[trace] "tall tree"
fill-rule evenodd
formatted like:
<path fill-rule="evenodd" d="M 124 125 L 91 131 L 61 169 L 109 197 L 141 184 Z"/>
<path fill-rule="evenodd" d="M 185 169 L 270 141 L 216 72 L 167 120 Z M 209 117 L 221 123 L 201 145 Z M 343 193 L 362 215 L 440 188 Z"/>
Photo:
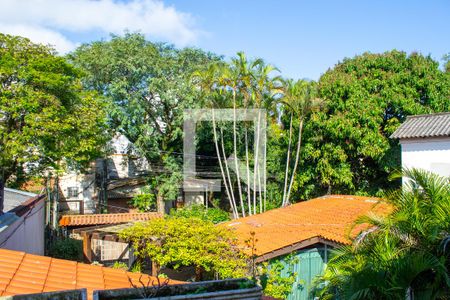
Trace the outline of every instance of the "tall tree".
<path fill-rule="evenodd" d="M 392 51 L 381 54 L 366 53 L 351 59 L 346 59 L 324 74 L 319 81 L 319 97 L 326 101 L 326 109 L 311 115 L 305 124 L 303 154 L 303 171 L 300 175 L 297 184 L 303 188 L 295 193 L 297 199 L 305 199 L 326 193 L 347 193 L 380 194 L 384 190 L 397 186 L 400 182 L 391 182 L 386 179 L 391 171 L 400 167 L 399 142 L 388 138 L 408 115 L 446 111 L 450 111 L 450 74 L 440 70 L 439 64 L 430 57 L 414 53 L 410 55 L 397 51 Z"/>
<path fill-rule="evenodd" d="M 281 101 L 286 108 L 286 112 L 290 113 L 289 130 L 289 140 L 288 144 L 286 166 L 282 206 L 287 206 L 290 202 L 290 197 L 299 162 L 302 139 L 303 125 L 306 119 L 310 113 L 317 111 L 322 107 L 323 101 L 317 97 L 317 90 L 315 82 L 309 82 L 302 80 L 295 81 L 291 80 L 287 80 L 284 90 L 284 95 Z M 292 169 L 290 178 L 288 182 L 289 169 L 291 169 L 290 162 L 290 149 L 292 137 L 292 120 L 294 116 L 298 125 L 297 132 L 298 130 L 297 144 L 294 165 Z"/>
<path fill-rule="evenodd" d="M 57 56 L 53 49 L 43 45 L 35 44 L 25 38 L 0 34 L 0 173 L 0 212 L 3 204 L 3 190 L 5 182 L 21 181 L 27 176 L 44 169 L 61 170 L 68 166 L 81 167 L 100 155 L 104 144 L 106 134 L 105 103 L 93 92 L 85 92 L 80 80 L 82 73 L 70 64 L 62 57 Z"/>
<path fill-rule="evenodd" d="M 157 197 L 157 207 L 161 213 L 164 209 L 164 200 L 176 200 L 181 182 L 182 144 L 183 109 L 197 107 L 197 90 L 190 84 L 189 79 L 193 71 L 214 61 L 219 60 L 217 56 L 197 49 L 187 48 L 180 50 L 168 45 L 151 43 L 140 34 L 132 34 L 128 33 L 123 36 L 112 36 L 111 41 L 100 41 L 82 45 L 70 55 L 71 60 L 86 71 L 87 75 L 85 81 L 90 88 L 103 94 L 112 103 L 109 115 L 111 126 L 126 135 L 131 142 L 135 144 L 139 151 L 151 164 L 151 183 Z"/>

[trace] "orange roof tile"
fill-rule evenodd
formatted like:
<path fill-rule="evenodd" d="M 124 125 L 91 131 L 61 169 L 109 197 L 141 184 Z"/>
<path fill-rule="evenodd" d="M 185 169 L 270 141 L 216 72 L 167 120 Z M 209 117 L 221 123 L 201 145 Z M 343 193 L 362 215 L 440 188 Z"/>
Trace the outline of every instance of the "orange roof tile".
<path fill-rule="evenodd" d="M 256 255 L 261 257 L 274 251 L 288 247 L 313 238 L 319 238 L 327 240 L 333 243 L 350 244 L 349 232 L 357 218 L 370 212 L 386 214 L 389 210 L 389 206 L 381 201 L 379 198 L 343 195 L 330 195 L 291 205 L 287 207 L 272 210 L 256 215 L 241 218 L 221 224 L 236 231 L 240 244 L 249 251 L 245 241 L 251 237 L 251 232 L 254 232 L 256 241 L 255 248 Z M 363 227 L 356 227 L 352 233 L 356 234 Z"/>
<path fill-rule="evenodd" d="M 22 252 L 3 249 L 0 249 L 0 296 L 5 296 L 46 292 L 75 289 L 86 288 L 88 293 L 88 298 L 92 300 L 92 294 L 94 290 L 98 290 L 120 288 L 127 288 L 132 287 L 130 280 L 135 284 L 139 286 L 139 278 L 143 275 L 142 282 L 156 282 L 156 278 L 145 274 L 127 272 L 123 270 L 115 269 L 99 266 L 83 264 L 72 261 L 57 259 L 48 257 L 29 254 Z M 176 284 L 182 282 L 170 280 L 168 284 Z"/>
<path fill-rule="evenodd" d="M 75 215 L 63 215 L 60 220 L 59 223 L 60 226 L 75 226 L 94 225 L 113 224 L 117 224 L 130 222 L 135 221 L 147 221 L 152 219 L 161 217 L 161 215 L 155 212 L 150 212 L 146 213 L 125 213 L 103 214 L 97 214 Z"/>

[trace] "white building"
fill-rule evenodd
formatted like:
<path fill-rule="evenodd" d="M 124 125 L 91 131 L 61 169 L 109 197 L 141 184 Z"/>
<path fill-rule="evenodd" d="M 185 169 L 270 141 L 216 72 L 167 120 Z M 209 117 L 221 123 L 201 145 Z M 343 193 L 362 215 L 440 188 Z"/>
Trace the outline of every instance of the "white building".
<path fill-rule="evenodd" d="M 112 198 L 109 204 L 109 210 L 114 211 L 115 206 L 122 212 L 127 211 L 126 204 L 132 194 L 138 192 L 140 188 L 146 182 L 138 179 L 141 173 L 148 171 L 149 165 L 145 159 L 137 155 L 136 150 L 133 145 L 124 135 L 116 134 L 109 144 L 110 153 L 106 159 L 97 159 L 86 172 L 75 171 L 77 170 L 67 172 L 59 178 L 59 185 L 63 199 L 60 204 L 62 210 L 69 210 L 79 213 L 95 213 L 98 209 L 98 197 L 99 187 L 101 184 L 102 172 L 106 171 L 107 175 L 105 179 L 107 182 L 108 198 Z"/>
<path fill-rule="evenodd" d="M 391 136 L 391 138 L 398 138 L 401 145 L 401 159 L 403 168 L 417 168 L 424 169 L 443 176 L 450 176 L 450 112 L 441 113 L 422 115 L 408 116 L 406 120 Z"/>

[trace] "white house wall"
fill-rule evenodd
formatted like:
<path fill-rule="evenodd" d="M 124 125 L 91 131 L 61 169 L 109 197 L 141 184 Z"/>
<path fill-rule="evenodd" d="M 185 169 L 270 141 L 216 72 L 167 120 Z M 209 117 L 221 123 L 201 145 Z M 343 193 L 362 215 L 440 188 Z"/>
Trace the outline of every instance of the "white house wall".
<path fill-rule="evenodd" d="M 439 139 L 425 138 L 423 139 L 405 139 L 400 141 L 402 150 L 402 167 L 407 168 L 421 168 L 438 174 L 442 176 L 450 176 L 450 138 L 441 138 Z"/>
<path fill-rule="evenodd" d="M 31 210 L 31 211 L 20 217 L 0 233 L 0 240 L 1 248 L 20 251 L 38 255 L 44 255 L 44 246 L 45 241 L 44 237 L 45 203 L 43 200 L 36 203 L 36 204 Z"/>

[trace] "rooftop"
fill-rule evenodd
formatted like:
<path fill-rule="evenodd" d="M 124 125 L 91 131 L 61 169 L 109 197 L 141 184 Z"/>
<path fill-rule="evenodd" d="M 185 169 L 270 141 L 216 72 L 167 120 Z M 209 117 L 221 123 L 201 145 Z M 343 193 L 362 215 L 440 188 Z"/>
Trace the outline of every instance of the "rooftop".
<path fill-rule="evenodd" d="M 358 217 L 371 212 L 383 214 L 389 212 L 389 207 L 378 198 L 357 196 L 339 195 L 330 195 L 291 205 L 283 208 L 275 209 L 259 214 L 234 220 L 224 223 L 224 225 L 235 230 L 241 244 L 245 245 L 247 240 L 251 237 L 251 232 L 255 232 L 256 244 L 256 253 L 260 261 L 281 255 L 321 242 L 333 245 L 350 243 L 349 236 L 352 225 Z M 354 228 L 354 234 L 364 228 Z"/>
<path fill-rule="evenodd" d="M 427 114 L 422 115 L 408 116 L 404 123 L 391 135 L 391 138 L 405 139 L 412 138 L 442 137 L 450 137 L 450 112 L 443 113 Z"/>
<path fill-rule="evenodd" d="M 156 283 L 156 278 L 145 274 L 127 272 L 123 270 L 84 264 L 71 261 L 29 254 L 22 252 L 3 249 L 0 249 L 0 296 L 5 296 L 46 292 L 86 288 L 88 292 L 88 298 L 92 299 L 92 294 L 94 290 L 125 288 L 133 287 L 130 281 L 135 285 L 140 287 L 139 279 L 142 277 L 143 283 L 149 281 Z M 175 284 L 180 282 L 170 280 L 168 284 Z"/>
<path fill-rule="evenodd" d="M 8 188 L 4 188 L 4 212 L 7 212 L 19 206 L 23 203 L 29 199 L 34 197 L 38 195 L 33 193 L 32 193 L 15 189 Z"/>
<path fill-rule="evenodd" d="M 117 224 L 126 223 L 134 221 L 147 221 L 155 218 L 159 218 L 162 216 L 155 212 L 149 212 L 147 213 L 125 213 L 103 214 L 97 214 L 75 215 L 66 215 L 62 216 L 59 222 L 59 226 L 77 226 L 94 225 Z"/>

